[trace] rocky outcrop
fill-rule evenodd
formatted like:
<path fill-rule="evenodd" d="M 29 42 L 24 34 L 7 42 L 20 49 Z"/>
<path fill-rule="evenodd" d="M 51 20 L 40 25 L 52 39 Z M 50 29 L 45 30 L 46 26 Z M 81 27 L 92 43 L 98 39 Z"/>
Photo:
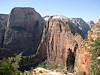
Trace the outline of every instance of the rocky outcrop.
<path fill-rule="evenodd" d="M 45 23 L 43 19 L 40 15 L 41 14 L 37 13 L 33 8 L 24 7 L 26 8 L 15 7 L 17 8 L 12 9 L 12 10 L 9 17 L 7 24 L 7 26 L 4 39 L 4 46 L 2 47 L 7 48 L 13 50 L 15 50 L 16 53 L 21 53 L 19 52 L 23 53 L 24 56 L 33 55 L 36 53 L 38 47 L 41 40 L 42 35 Z"/>
<path fill-rule="evenodd" d="M 40 47 L 43 47 L 44 44 L 46 44 L 46 48 L 45 46 L 44 49 L 47 49 L 47 59 L 48 63 L 53 63 L 51 64 L 57 63 L 55 64 L 60 64 L 64 65 L 67 71 L 69 72 L 73 72 L 77 71 L 75 72 L 81 71 L 85 74 L 87 75 L 89 73 L 90 63 L 90 57 L 89 50 L 87 42 L 83 41 L 83 37 L 84 39 L 87 35 L 89 29 L 90 29 L 88 25 L 88 24 L 85 23 L 82 19 L 70 19 L 63 16 L 48 16 L 44 17 L 44 18 L 46 22 L 46 24 L 45 28 L 43 41 Z M 84 25 L 86 24 L 86 26 Z M 85 30 L 86 27 L 86 31 Z"/>
<path fill-rule="evenodd" d="M 89 32 L 88 37 L 89 40 L 93 42 L 94 41 L 98 38 L 100 38 L 100 21 L 98 19 L 98 22 L 93 26 Z"/>
<path fill-rule="evenodd" d="M 63 73 L 57 72 L 49 70 L 39 67 L 35 69 L 34 68 L 31 72 L 27 72 L 27 71 L 23 73 L 19 74 L 22 75 L 66 75 Z"/>
<path fill-rule="evenodd" d="M 85 38 L 86 38 L 88 34 L 88 32 L 90 29 L 89 25 L 82 19 L 80 18 L 72 18 L 70 19 L 72 22 L 73 23 L 82 31 L 84 39 Z"/>
<path fill-rule="evenodd" d="M 19 63 L 20 65 L 21 70 L 23 70 L 27 68 L 25 67 L 29 67 L 33 65 L 33 66 L 36 65 L 45 59 L 46 59 L 47 55 L 46 54 L 46 47 L 45 49 L 46 45 L 44 43 L 43 46 L 38 49 L 38 48 L 41 43 L 43 35 L 43 31 L 44 29 L 45 23 L 44 19 L 40 16 L 40 14 L 36 12 L 33 8 L 25 7 L 25 8 L 18 7 L 13 9 L 12 10 L 8 18 L 6 20 L 6 16 L 3 15 L 2 17 L 0 14 L 0 26 L 1 28 L 0 33 L 3 35 L 0 35 L 0 42 L 1 46 L 0 53 L 0 60 L 7 57 L 15 56 L 17 54 L 22 53 L 23 56 L 21 62 Z M 5 23 L 6 21 L 7 23 L 7 24 Z M 4 31 L 5 28 L 5 33 Z M 1 32 L 3 31 L 4 33 Z M 8 23 L 7 21 L 8 19 Z"/>
<path fill-rule="evenodd" d="M 83 39 L 82 35 L 82 31 L 73 23 L 70 21 L 71 20 L 63 16 L 48 16 L 44 18 L 46 22 L 45 30 L 44 33 L 44 37 L 42 43 L 40 47 L 44 46 L 42 45 L 46 43 L 46 47 L 43 48 L 46 49 L 47 49 L 47 60 L 48 62 L 54 64 L 52 63 L 60 64 L 64 65 L 66 68 L 68 70 L 72 72 L 74 71 L 74 68 L 76 64 L 74 63 L 77 63 L 77 53 L 81 44 L 79 43 L 81 43 Z"/>
<path fill-rule="evenodd" d="M 92 44 L 95 40 L 100 38 L 100 22 L 99 21 L 93 25 L 91 29 L 88 33 L 88 39 L 83 41 L 79 49 L 78 56 L 79 54 L 78 59 L 78 63 L 77 61 L 78 66 L 78 70 L 83 71 L 84 74 L 87 75 L 88 75 L 90 70 L 91 64 L 91 57 L 90 50 L 91 52 L 90 44 Z"/>
<path fill-rule="evenodd" d="M 77 53 L 77 61 L 75 69 L 76 68 L 75 70 L 81 72 L 83 72 L 84 75 L 88 75 L 90 70 L 91 58 L 90 51 L 89 42 L 87 41 L 82 41 L 80 48 L 79 46 L 79 51 Z"/>
<path fill-rule="evenodd" d="M 8 15 L 6 14 L 0 14 L 0 48 L 4 47 L 3 46 L 4 37 L 6 25 L 7 25 Z"/>

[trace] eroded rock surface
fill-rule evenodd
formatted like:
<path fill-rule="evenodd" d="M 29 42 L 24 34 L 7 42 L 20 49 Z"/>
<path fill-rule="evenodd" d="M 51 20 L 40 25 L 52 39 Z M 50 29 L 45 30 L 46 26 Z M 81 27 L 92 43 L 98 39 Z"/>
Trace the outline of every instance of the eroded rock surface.
<path fill-rule="evenodd" d="M 34 75 L 66 75 L 62 73 L 49 70 L 39 67 L 35 69 L 32 70 L 34 71 L 29 72 L 31 73 L 27 72 L 20 74 L 21 75 L 31 75 L 29 74 Z"/>
<path fill-rule="evenodd" d="M 87 37 L 88 33 L 88 32 L 90 29 L 89 25 L 81 18 L 73 18 L 71 19 L 72 23 L 73 23 L 82 31 L 82 35 L 85 39 Z"/>
<path fill-rule="evenodd" d="M 43 19 L 33 8 L 27 8 L 29 7 L 23 8 L 21 8 L 17 7 L 12 10 L 8 19 L 6 30 L 6 32 L 2 34 L 4 36 L 0 36 L 0 38 L 1 39 L 2 39 L 1 37 L 5 37 L 3 38 L 2 42 L 0 39 L 0 41 L 1 47 L 9 49 L 8 51 L 11 50 L 11 53 L 8 54 L 13 54 L 22 53 L 23 55 L 23 59 L 21 62 L 21 67 L 26 66 L 31 66 L 31 68 L 34 64 L 35 66 L 47 58 L 47 62 L 54 64 L 52 63 L 60 64 L 64 65 L 69 72 L 79 71 L 78 69 L 82 70 L 85 74 L 88 74 L 89 69 L 90 65 L 90 58 L 88 46 L 87 42 L 83 42 L 83 38 L 86 38 L 88 30 L 90 29 L 88 25 L 82 19 L 78 18 L 76 18 L 70 19 L 63 16 L 48 16 Z M 98 29 L 99 25 L 97 25 L 96 29 L 92 28 L 90 33 L 89 38 L 90 39 L 94 40 L 96 36 L 97 35 L 93 35 L 99 33 Z M 2 26 L 4 30 L 3 24 L 4 26 L 7 20 L 5 22 L 1 23 L 1 28 L 0 33 L 2 33 Z M 1 53 L 1 55 L 5 55 L 3 54 Z M 46 21 L 46 26 L 45 24 Z M 45 22 L 44 20 L 45 18 Z M 2 43 L 4 44 L 1 44 Z"/>
<path fill-rule="evenodd" d="M 79 52 L 78 56 L 79 54 L 78 59 L 78 63 L 77 61 L 78 67 L 80 69 L 77 69 L 83 71 L 85 75 L 88 75 L 90 70 L 91 60 L 91 56 L 90 52 L 91 48 L 90 49 L 90 44 L 92 44 L 95 40 L 100 38 L 100 21 L 99 21 L 93 25 L 91 29 L 88 33 L 88 39 L 83 41 L 79 49 L 79 50 L 78 54 Z"/>
<path fill-rule="evenodd" d="M 68 70 L 72 72 L 74 71 L 75 63 L 77 63 L 77 53 L 81 44 L 80 44 L 82 41 L 83 39 L 82 32 L 74 23 L 73 24 L 71 20 L 63 16 L 48 16 L 44 18 L 46 22 L 46 24 L 45 29 L 43 42 L 41 46 L 45 43 L 46 43 L 47 54 L 47 58 L 48 62 L 53 64 L 54 63 L 59 64 L 63 64 L 66 68 Z"/>
<path fill-rule="evenodd" d="M 3 46 L 4 37 L 5 33 L 5 29 L 7 24 L 8 16 L 8 14 L 0 14 L 0 48 L 4 47 Z"/>
<path fill-rule="evenodd" d="M 99 38 L 100 38 L 100 20 L 98 20 L 98 22 L 93 26 L 89 32 L 88 38 L 90 41 L 94 41 Z"/>
<path fill-rule="evenodd" d="M 82 41 L 80 48 L 79 46 L 79 51 L 77 53 L 78 57 L 77 55 L 77 60 L 76 67 L 77 65 L 76 70 L 77 71 L 83 72 L 84 75 L 88 75 L 90 70 L 91 58 L 90 52 L 89 43 L 88 41 Z"/>
<path fill-rule="evenodd" d="M 95 25 L 94 21 L 90 20 L 92 21 L 87 22 L 90 27 L 90 28 L 94 26 Z"/>
<path fill-rule="evenodd" d="M 32 55 L 36 53 L 38 47 L 41 40 L 42 35 L 44 26 L 45 25 L 44 22 L 43 18 L 41 17 L 39 13 L 38 13 L 32 8 L 24 7 L 26 8 L 17 7 L 13 9 L 12 10 L 10 14 L 9 19 L 7 23 L 7 26 L 5 34 L 4 43 L 4 48 L 9 48 L 7 49 L 15 50 L 16 53 L 18 53 L 22 52 L 24 56 Z"/>

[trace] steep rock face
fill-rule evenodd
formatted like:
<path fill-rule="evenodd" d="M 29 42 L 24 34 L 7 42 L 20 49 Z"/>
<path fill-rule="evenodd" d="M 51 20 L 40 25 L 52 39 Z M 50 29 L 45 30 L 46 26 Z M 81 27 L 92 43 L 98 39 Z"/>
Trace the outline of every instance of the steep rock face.
<path fill-rule="evenodd" d="M 12 10 L 10 14 L 9 19 L 7 23 L 7 26 L 5 34 L 4 43 L 4 48 L 9 48 L 7 49 L 15 50 L 16 53 L 21 53 L 19 52 L 23 53 L 24 56 L 31 55 L 35 54 L 39 45 L 39 44 L 41 40 L 42 35 L 44 26 L 45 24 L 43 19 L 33 8 L 25 7 L 23 8 L 17 7 L 13 9 Z"/>
<path fill-rule="evenodd" d="M 29 74 L 34 75 L 66 75 L 64 73 L 58 72 L 53 71 L 49 70 L 39 67 L 37 68 L 32 70 L 30 73 L 28 72 L 27 71 L 19 75 L 31 75 Z"/>
<path fill-rule="evenodd" d="M 3 46 L 4 37 L 6 25 L 7 25 L 8 15 L 6 14 L 0 14 L 0 48 L 4 47 Z"/>
<path fill-rule="evenodd" d="M 89 26 L 83 19 L 79 18 L 73 18 L 69 20 L 73 21 L 71 22 L 73 23 L 82 31 L 84 39 L 85 38 L 86 38 L 88 34 L 87 32 L 91 29 L 90 28 Z"/>
<path fill-rule="evenodd" d="M 94 21 L 90 20 L 92 21 L 90 21 L 87 23 L 90 27 L 91 29 L 92 25 L 93 27 L 95 23 L 94 22 Z"/>
<path fill-rule="evenodd" d="M 90 48 L 90 44 L 94 43 L 94 42 L 96 39 L 100 39 L 100 20 L 98 20 L 98 22 L 93 25 L 90 31 L 88 32 L 88 41 L 87 41 L 88 42 L 86 47 L 87 49 L 85 49 L 85 52 L 87 50 L 89 51 L 90 50 L 92 49 Z M 91 55 L 90 56 L 89 55 L 87 56 L 85 54 L 86 58 L 88 58 L 88 60 L 84 62 L 86 62 L 89 63 L 89 64 L 87 64 L 87 66 L 85 66 L 82 69 L 87 70 L 87 74 L 89 72 L 90 64 L 92 64 L 90 63 L 91 62 Z M 88 50 L 88 49 L 90 49 Z M 100 57 L 98 56 L 98 57 Z M 85 47 L 85 46 L 84 46 Z M 90 60 L 90 61 L 89 61 Z"/>
<path fill-rule="evenodd" d="M 79 51 L 77 53 L 78 56 L 76 57 L 78 58 L 77 60 L 76 67 L 77 65 L 76 70 L 76 71 L 80 71 L 84 73 L 84 75 L 88 75 L 90 70 L 91 58 L 90 52 L 89 43 L 88 41 L 82 41 L 80 48 L 79 46 Z"/>
<path fill-rule="evenodd" d="M 67 18 L 62 16 L 48 16 L 44 18 L 46 20 L 46 24 L 44 34 L 44 38 L 40 47 L 43 47 L 43 44 L 46 43 L 46 47 L 43 49 L 47 49 L 47 61 L 50 63 L 63 64 L 67 69 L 68 70 L 72 72 L 73 72 L 75 64 L 76 62 L 77 64 L 77 53 L 78 49 L 80 46 L 80 42 L 83 40 L 82 37 L 80 29 Z M 70 69 L 71 67 L 71 71 Z"/>
<path fill-rule="evenodd" d="M 79 53 L 78 51 L 79 54 L 78 59 L 78 63 L 77 61 L 78 67 L 80 69 L 77 69 L 84 72 L 84 74 L 88 75 L 90 70 L 91 62 L 91 56 L 90 52 L 91 48 L 90 50 L 90 44 L 91 44 L 98 38 L 100 38 L 100 21 L 99 21 L 93 25 L 91 29 L 88 33 L 88 39 L 85 41 L 83 41 L 79 49 Z"/>

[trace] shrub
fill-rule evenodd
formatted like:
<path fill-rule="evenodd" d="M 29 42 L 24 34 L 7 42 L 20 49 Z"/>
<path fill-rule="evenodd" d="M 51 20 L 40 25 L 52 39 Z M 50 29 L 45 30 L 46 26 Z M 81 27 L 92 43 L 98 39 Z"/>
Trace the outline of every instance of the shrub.
<path fill-rule="evenodd" d="M 65 68 L 64 66 L 60 64 L 57 64 L 45 63 L 44 62 L 38 65 L 38 67 L 40 67 L 51 70 L 55 70 L 58 71 L 56 70 L 60 71 Z"/>
<path fill-rule="evenodd" d="M 18 67 L 18 65 L 21 59 L 21 55 L 20 54 L 15 57 L 12 57 L 6 58 L 0 61 L 0 75 L 20 75 L 19 71 L 18 70 L 19 65 Z"/>
<path fill-rule="evenodd" d="M 98 40 L 95 40 L 93 44 L 91 44 L 91 49 L 92 59 L 91 68 L 90 75 L 100 75 L 100 59 L 98 59 L 96 58 L 100 56 L 100 39 L 96 39 Z"/>

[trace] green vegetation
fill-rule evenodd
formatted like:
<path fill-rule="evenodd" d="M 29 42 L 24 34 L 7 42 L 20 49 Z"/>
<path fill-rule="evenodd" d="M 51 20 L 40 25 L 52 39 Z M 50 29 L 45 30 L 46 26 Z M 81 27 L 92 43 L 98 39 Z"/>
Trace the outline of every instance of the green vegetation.
<path fill-rule="evenodd" d="M 49 70 L 53 70 L 60 71 L 64 69 L 65 67 L 63 65 L 59 64 L 53 64 L 42 62 L 44 63 L 39 64 L 38 67 L 41 67 Z"/>
<path fill-rule="evenodd" d="M 9 57 L 8 59 L 4 59 L 1 61 L 0 62 L 0 75 L 20 75 L 20 73 L 18 69 L 20 67 L 18 65 L 21 59 L 21 54 L 20 54 L 15 57 Z"/>
<path fill-rule="evenodd" d="M 100 57 L 100 39 L 96 39 L 98 40 L 95 40 L 93 44 L 91 44 L 91 49 L 92 59 L 91 70 L 90 75 L 100 75 L 100 59 L 96 59 L 99 57 Z"/>

